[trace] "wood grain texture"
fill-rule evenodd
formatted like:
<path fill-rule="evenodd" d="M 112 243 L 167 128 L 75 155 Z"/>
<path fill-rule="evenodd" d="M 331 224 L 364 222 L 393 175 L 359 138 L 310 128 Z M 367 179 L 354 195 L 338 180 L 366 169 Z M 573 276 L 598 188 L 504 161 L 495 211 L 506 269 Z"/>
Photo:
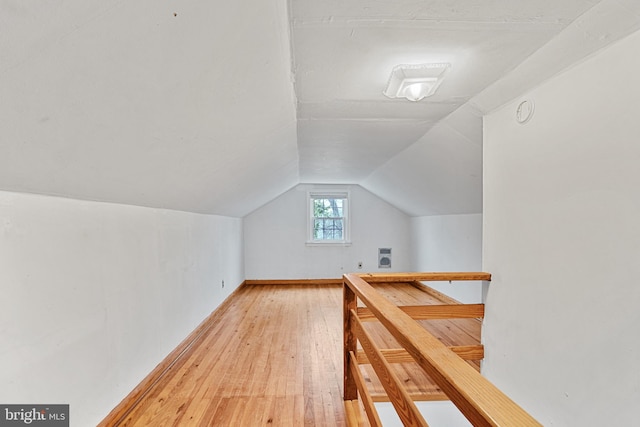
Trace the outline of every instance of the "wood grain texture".
<path fill-rule="evenodd" d="M 120 402 L 98 425 L 98 427 L 104 427 L 120 425 L 128 415 L 145 397 L 158 381 L 164 377 L 175 364 L 192 351 L 194 347 L 209 329 L 218 321 L 220 317 L 225 311 L 227 306 L 233 299 L 236 293 L 247 283 L 243 282 L 219 307 L 217 310 L 212 313 L 184 340 L 159 364 L 149 373 L 146 378 Z"/>
<path fill-rule="evenodd" d="M 421 273 L 415 272 L 413 273 L 376 273 L 354 274 L 350 275 L 360 277 L 368 283 L 389 283 L 400 282 L 423 281 L 491 281 L 491 274 L 483 272 L 441 272 Z"/>
<path fill-rule="evenodd" d="M 192 347 L 191 351 L 173 365 L 119 423 L 105 425 L 143 426 L 345 426 L 346 422 L 342 391 L 342 328 L 341 309 L 342 288 L 331 285 L 306 285 L 297 286 L 281 285 L 254 285 L 242 287 L 220 313 L 216 321 Z"/>
<path fill-rule="evenodd" d="M 446 346 L 453 347 L 480 346 L 481 324 L 480 319 L 442 319 L 417 321 L 419 324 L 433 335 Z M 428 287 L 424 285 L 416 286 L 412 283 L 395 282 L 397 283 L 375 283 L 371 286 L 387 299 L 398 305 L 441 305 L 451 301 L 455 304 L 460 303 L 438 293 L 428 292 Z M 410 361 L 402 363 L 394 363 L 393 369 L 396 374 L 401 377 L 410 395 L 416 400 L 432 401 L 447 400 L 440 388 L 411 357 Z M 375 343 L 380 346 L 383 352 L 400 348 L 400 344 L 380 322 L 366 322 L 365 327 L 374 338 Z M 361 368 L 368 384 L 373 400 L 379 402 L 389 400 L 382 385 L 376 376 L 371 366 L 362 364 Z M 477 372 L 480 368 L 479 359 L 467 358 L 468 362 Z"/>
<path fill-rule="evenodd" d="M 352 324 L 351 311 L 357 308 L 357 300 L 354 292 L 347 286 L 343 286 L 343 310 L 342 314 L 343 324 L 343 367 L 344 371 L 343 392 L 345 400 L 356 400 L 358 395 L 355 376 L 350 368 L 352 355 L 357 351 L 357 341 Z"/>
<path fill-rule="evenodd" d="M 362 390 L 359 394 L 360 398 L 359 400 L 366 413 L 369 424 L 375 427 L 380 427 L 382 424 L 374 404 L 374 400 L 369 392 L 364 378 L 358 364 L 355 354 L 351 352 L 349 360 L 349 368 L 352 372 L 359 390 Z"/>
<path fill-rule="evenodd" d="M 404 426 L 413 427 L 428 427 L 427 423 L 418 409 L 399 378 L 394 372 L 382 353 L 371 337 L 364 328 L 362 323 L 357 318 L 355 311 L 352 310 L 352 315 L 355 319 L 354 325 L 357 337 L 363 348 L 370 362 L 382 384 L 388 396 Z"/>
<path fill-rule="evenodd" d="M 185 341 L 191 346 L 180 358 L 169 358 L 161 365 L 163 374 L 135 389 L 147 389 L 143 398 L 131 401 L 129 411 L 119 412 L 121 419 L 112 418 L 101 426 L 325 426 L 343 426 L 347 424 L 343 394 L 343 289 L 333 284 L 314 285 L 307 282 L 291 286 L 287 284 L 257 284 L 242 286 Z M 448 345 L 479 345 L 480 324 L 477 319 L 445 320 L 422 321 Z M 410 386 L 409 393 L 414 400 L 437 400 L 443 398 L 440 391 L 415 363 L 396 363 L 393 368 L 403 381 Z M 436 305 L 444 303 L 408 283 L 375 284 L 378 290 L 404 305 L 432 304 Z M 390 349 L 399 348 L 398 342 L 376 322 L 368 322 L 364 325 L 381 347 Z M 385 401 L 385 393 L 381 384 L 373 379 L 371 366 L 361 366 L 361 372 L 371 389 L 373 401 Z M 173 354 L 178 356 L 185 348 L 179 348 Z"/>
<path fill-rule="evenodd" d="M 311 284 L 316 285 L 320 284 L 325 285 L 342 285 L 342 278 L 337 278 L 333 279 L 294 279 L 272 280 L 259 280 L 253 279 L 244 281 L 246 285 L 307 285 Z"/>
<path fill-rule="evenodd" d="M 358 411 L 357 406 L 357 401 L 351 400 L 344 401 L 347 424 L 348 427 L 358 427 L 360 424 L 360 419 L 361 417 Z"/>
<path fill-rule="evenodd" d="M 444 305 L 412 306 L 399 306 L 397 307 L 415 320 L 449 319 L 452 318 L 484 318 L 484 304 L 458 304 L 454 305 L 446 304 Z M 371 321 L 376 320 L 375 315 L 367 307 L 358 307 L 357 314 L 361 321 Z"/>
<path fill-rule="evenodd" d="M 455 346 L 447 347 L 464 360 L 482 360 L 484 356 L 484 348 L 481 344 L 476 346 Z M 385 358 L 389 363 L 411 363 L 415 362 L 412 356 L 404 349 L 381 349 L 381 352 Z M 358 364 L 368 364 L 369 362 L 365 352 L 359 349 L 356 355 Z"/>
<path fill-rule="evenodd" d="M 377 426 L 372 426 L 364 416 L 362 415 L 364 408 L 362 408 L 361 401 L 357 400 L 349 400 L 345 402 L 345 410 L 347 414 L 347 425 L 350 427 L 379 427 Z"/>
<path fill-rule="evenodd" d="M 384 326 L 402 346 L 411 354 L 418 364 L 440 387 L 474 426 L 540 426 L 540 424 L 508 397 L 482 376 L 467 363 L 453 353 L 438 339 L 382 295 L 358 275 L 345 275 L 345 282 L 365 305 L 370 308 Z M 369 359 L 375 364 L 370 352 L 366 352 Z"/>

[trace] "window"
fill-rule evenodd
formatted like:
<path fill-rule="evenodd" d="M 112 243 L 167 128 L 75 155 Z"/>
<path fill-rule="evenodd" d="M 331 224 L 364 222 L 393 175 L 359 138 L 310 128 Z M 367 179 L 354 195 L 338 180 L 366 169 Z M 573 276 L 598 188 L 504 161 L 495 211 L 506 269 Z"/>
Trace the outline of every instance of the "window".
<path fill-rule="evenodd" d="M 309 193 L 309 243 L 348 243 L 349 232 L 348 211 L 348 193 Z"/>

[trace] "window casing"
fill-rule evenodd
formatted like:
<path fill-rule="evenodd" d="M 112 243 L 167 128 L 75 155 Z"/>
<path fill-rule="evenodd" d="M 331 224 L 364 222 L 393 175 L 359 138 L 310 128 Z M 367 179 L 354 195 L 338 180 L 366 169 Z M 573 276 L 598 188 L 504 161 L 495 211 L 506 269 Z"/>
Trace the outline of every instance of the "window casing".
<path fill-rule="evenodd" d="M 316 244 L 345 244 L 349 243 L 349 196 L 348 192 L 339 192 L 323 193 L 313 192 L 308 194 L 308 236 L 307 243 Z"/>

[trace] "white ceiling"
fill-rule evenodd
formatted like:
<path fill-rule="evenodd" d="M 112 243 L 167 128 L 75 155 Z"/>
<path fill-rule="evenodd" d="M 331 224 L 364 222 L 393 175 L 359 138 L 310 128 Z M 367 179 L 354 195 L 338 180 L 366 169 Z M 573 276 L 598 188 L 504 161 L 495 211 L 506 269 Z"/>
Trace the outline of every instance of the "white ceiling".
<path fill-rule="evenodd" d="M 295 99 L 290 74 L 290 45 L 286 7 L 282 2 L 245 0 L 231 2 L 132 0 L 0 0 L 0 188 L 4 189 L 208 213 L 241 216 L 298 183 L 298 157 L 296 141 Z"/>
<path fill-rule="evenodd" d="M 640 3 L 635 0 L 439 1 L 323 0 L 238 0 L 231 2 L 132 0 L 0 0 L 0 189 L 235 216 L 243 216 L 298 183 L 357 183 L 412 215 L 481 212 L 482 142 L 481 116 L 603 46 L 640 27 Z M 382 96 L 391 69 L 399 63 L 448 62 L 453 66 L 435 96 L 416 103 Z"/>
<path fill-rule="evenodd" d="M 391 157 L 415 142 L 433 126 L 531 54 L 598 0 L 581 0 L 518 2 L 511 0 L 491 0 L 476 2 L 467 0 L 439 1 L 341 1 L 291 0 L 293 54 L 298 104 L 298 142 L 300 153 L 301 180 L 308 182 L 360 182 Z M 435 95 L 420 102 L 386 98 L 382 93 L 394 66 L 399 64 L 451 63 L 451 70 Z"/>

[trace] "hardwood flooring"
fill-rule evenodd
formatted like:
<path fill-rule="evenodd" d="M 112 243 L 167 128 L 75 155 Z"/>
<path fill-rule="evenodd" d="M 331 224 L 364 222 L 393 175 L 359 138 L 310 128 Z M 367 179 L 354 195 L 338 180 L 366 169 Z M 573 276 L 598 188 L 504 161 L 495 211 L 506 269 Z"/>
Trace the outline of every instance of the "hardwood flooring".
<path fill-rule="evenodd" d="M 480 344 L 481 324 L 480 319 L 440 319 L 434 320 L 418 321 L 423 327 L 443 343 L 448 346 L 455 346 L 476 345 Z M 379 292 L 397 305 L 427 305 L 457 303 L 443 295 L 427 292 L 430 288 L 419 285 L 415 286 L 407 283 L 378 283 L 371 285 Z M 392 365 L 396 374 L 403 382 L 405 387 L 414 400 L 440 400 L 444 399 L 442 391 L 416 363 L 396 363 Z M 379 348 L 385 349 L 400 348 L 401 346 L 379 322 L 366 322 L 364 327 L 372 336 L 374 341 Z M 374 401 L 388 401 L 385 390 L 375 374 L 372 365 L 362 365 L 361 369 L 372 397 Z M 467 362 L 479 371 L 481 362 L 473 360 Z"/>
<path fill-rule="evenodd" d="M 159 379 L 118 425 L 130 426 L 346 426 L 346 419 L 342 395 L 342 287 L 328 284 L 278 285 L 257 284 L 242 286 L 222 308 L 211 325 L 183 355 Z M 392 285 L 375 285 L 382 291 L 391 295 L 395 302 L 403 304 L 427 303 L 434 298 L 413 285 L 396 283 Z M 473 326 L 457 328 L 450 325 L 435 328 L 443 340 L 453 340 L 456 344 L 479 343 L 479 325 L 478 321 L 477 334 L 474 338 Z M 388 348 L 396 345 L 371 321 L 368 326 L 375 330 L 378 337 Z M 410 367 L 400 367 L 409 382 L 415 382 L 415 389 L 423 390 Z M 370 381 L 375 390 L 378 386 L 375 380 Z"/>
<path fill-rule="evenodd" d="M 346 426 L 342 397 L 342 352 L 341 286 L 331 285 L 252 285 L 241 288 L 234 295 L 219 319 L 182 359 L 172 367 L 125 419 L 121 426 Z"/>

